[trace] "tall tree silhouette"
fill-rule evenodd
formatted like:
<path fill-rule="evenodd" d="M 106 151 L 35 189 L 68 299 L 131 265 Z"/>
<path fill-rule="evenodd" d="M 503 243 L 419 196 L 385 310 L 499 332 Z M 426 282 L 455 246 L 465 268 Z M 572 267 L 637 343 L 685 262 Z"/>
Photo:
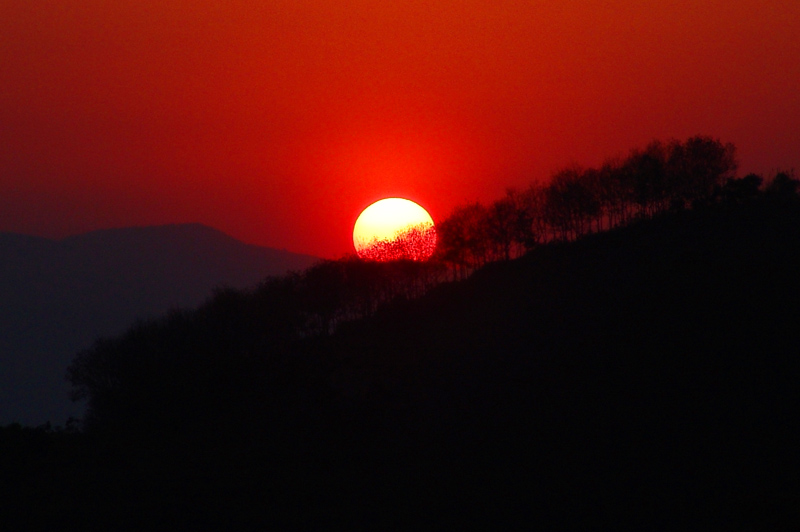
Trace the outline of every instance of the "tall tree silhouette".
<path fill-rule="evenodd" d="M 486 263 L 488 259 L 489 247 L 486 224 L 487 214 L 486 208 L 478 202 L 468 205 L 457 207 L 446 219 L 439 223 L 439 258 L 450 266 L 456 278 L 463 278 L 473 269 Z"/>
<path fill-rule="evenodd" d="M 789 200 L 797 198 L 797 194 L 800 189 L 800 180 L 796 179 L 793 172 L 782 172 L 777 173 L 770 181 L 767 185 L 765 192 L 771 197 L 775 199 L 780 199 Z"/>
<path fill-rule="evenodd" d="M 712 198 L 714 194 L 725 182 L 729 178 L 733 177 L 738 166 L 735 146 L 729 143 L 723 144 L 718 140 L 703 136 L 696 136 L 688 139 L 684 144 L 683 150 L 685 162 L 683 169 L 688 179 L 687 189 L 683 194 L 689 202 L 706 202 Z"/>
<path fill-rule="evenodd" d="M 491 254 L 495 260 L 499 259 L 508 260 L 513 257 L 532 247 L 535 241 L 533 234 L 533 218 L 524 196 L 515 189 L 507 189 L 505 196 L 495 201 L 486 211 L 486 235 L 490 243 Z"/>
<path fill-rule="evenodd" d="M 645 216 L 650 216 L 663 209 L 668 201 L 668 190 L 666 162 L 667 156 L 667 148 L 659 141 L 654 141 L 642 150 L 634 150 L 627 159 L 625 171 L 630 174 L 634 188 L 633 197 L 639 212 Z"/>
<path fill-rule="evenodd" d="M 547 218 L 549 223 L 563 239 L 575 238 L 584 234 L 589 230 L 591 221 L 601 215 L 601 204 L 599 199 L 594 193 L 589 183 L 583 179 L 585 171 L 577 166 L 558 171 L 553 177 L 547 189 L 545 208 Z"/>

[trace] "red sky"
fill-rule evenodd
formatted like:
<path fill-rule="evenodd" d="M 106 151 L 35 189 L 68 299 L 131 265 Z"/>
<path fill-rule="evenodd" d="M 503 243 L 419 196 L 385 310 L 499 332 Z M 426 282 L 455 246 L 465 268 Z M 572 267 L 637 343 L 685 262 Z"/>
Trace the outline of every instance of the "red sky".
<path fill-rule="evenodd" d="M 742 174 L 800 167 L 800 3 L 796 0 L 511 0 L 150 0 L 10 0 L 0 3 L 0 230 L 59 237 L 99 228 L 184 222 L 207 223 L 247 242 L 334 258 L 351 250 L 351 227 L 362 208 L 379 198 L 398 195 L 416 200 L 440 220 L 456 205 L 475 200 L 492 201 L 509 186 L 524 186 L 570 164 L 593 165 L 653 140 L 707 134 L 738 145 Z"/>

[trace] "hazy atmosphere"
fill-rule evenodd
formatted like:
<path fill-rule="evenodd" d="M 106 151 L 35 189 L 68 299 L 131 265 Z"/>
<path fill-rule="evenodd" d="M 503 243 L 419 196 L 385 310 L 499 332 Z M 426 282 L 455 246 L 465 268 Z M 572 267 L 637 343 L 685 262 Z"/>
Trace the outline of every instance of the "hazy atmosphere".
<path fill-rule="evenodd" d="M 437 222 L 464 201 L 492 200 L 508 187 L 547 180 L 554 171 L 571 164 L 593 165 L 653 140 L 708 134 L 737 145 L 741 172 L 766 173 L 800 167 L 800 5 L 795 0 L 642 2 L 585 0 L 566 2 L 460 0 L 422 1 L 320 0 L 125 2 L 3 1 L 0 15 L 0 230 L 57 238 L 94 229 L 153 224 L 197 222 L 213 226 L 245 242 L 332 258 L 351 251 L 350 229 L 361 209 L 381 197 L 400 195 L 424 204 Z"/>
<path fill-rule="evenodd" d="M 193 0 L 3 0 L 0 4 L 0 530 L 220 531 L 269 530 L 562 530 L 799 531 L 800 517 L 800 12 L 799 0 Z"/>

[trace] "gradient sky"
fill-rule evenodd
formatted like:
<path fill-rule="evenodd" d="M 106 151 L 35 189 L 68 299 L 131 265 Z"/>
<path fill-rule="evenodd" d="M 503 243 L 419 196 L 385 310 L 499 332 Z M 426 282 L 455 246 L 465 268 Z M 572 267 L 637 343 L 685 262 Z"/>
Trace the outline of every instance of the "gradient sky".
<path fill-rule="evenodd" d="M 334 258 L 352 250 L 351 227 L 362 208 L 384 196 L 404 196 L 421 203 L 439 220 L 459 203 L 495 200 L 506 188 L 548 178 L 553 171 L 574 163 L 591 166 L 649 141 L 706 134 L 738 145 L 742 173 L 800 168 L 800 3 L 796 0 L 512 0 L 150 0 L 6 0 L 0 3 L 0 230 L 59 237 L 99 228 L 185 222 L 203 222 L 252 243 Z"/>

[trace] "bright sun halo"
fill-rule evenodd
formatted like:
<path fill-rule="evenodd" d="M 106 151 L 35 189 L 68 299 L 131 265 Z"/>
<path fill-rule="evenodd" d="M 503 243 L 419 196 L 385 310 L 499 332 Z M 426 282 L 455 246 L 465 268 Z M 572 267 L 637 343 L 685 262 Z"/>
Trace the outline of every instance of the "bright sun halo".
<path fill-rule="evenodd" d="M 426 260 L 434 253 L 436 242 L 435 227 L 432 218 L 426 210 L 415 202 L 401 198 L 386 198 L 371 204 L 359 216 L 353 228 L 353 240 L 356 251 L 360 258 L 380 261 L 401 260 Z"/>

